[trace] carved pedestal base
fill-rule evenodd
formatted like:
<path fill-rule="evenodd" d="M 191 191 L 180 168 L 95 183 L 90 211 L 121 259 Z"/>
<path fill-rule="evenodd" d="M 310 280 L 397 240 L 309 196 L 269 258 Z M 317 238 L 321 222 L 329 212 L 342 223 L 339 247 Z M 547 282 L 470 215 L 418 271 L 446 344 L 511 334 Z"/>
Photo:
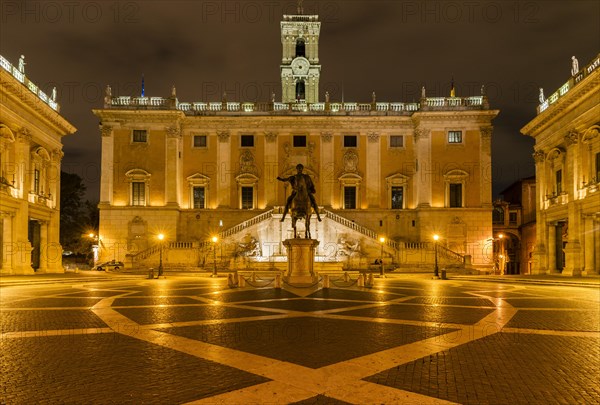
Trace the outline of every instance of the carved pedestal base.
<path fill-rule="evenodd" d="M 312 239 L 288 239 L 282 242 L 287 249 L 288 265 L 288 270 L 286 274 L 286 281 L 289 283 L 313 283 L 316 278 L 313 269 L 315 250 L 319 243 L 319 241 Z"/>

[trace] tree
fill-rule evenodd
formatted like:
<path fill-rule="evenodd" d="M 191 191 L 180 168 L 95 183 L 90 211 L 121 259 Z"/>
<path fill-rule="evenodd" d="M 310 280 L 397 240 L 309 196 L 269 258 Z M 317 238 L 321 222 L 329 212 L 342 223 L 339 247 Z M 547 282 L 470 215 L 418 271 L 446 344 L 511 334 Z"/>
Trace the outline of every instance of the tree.
<path fill-rule="evenodd" d="M 82 236 L 86 231 L 85 227 L 89 221 L 86 218 L 86 210 L 84 210 L 83 198 L 86 188 L 81 177 L 78 174 L 61 172 L 61 183 L 60 206 L 61 211 L 60 218 L 60 242 L 64 250 L 70 250 L 77 253 L 86 253 L 82 244 Z"/>

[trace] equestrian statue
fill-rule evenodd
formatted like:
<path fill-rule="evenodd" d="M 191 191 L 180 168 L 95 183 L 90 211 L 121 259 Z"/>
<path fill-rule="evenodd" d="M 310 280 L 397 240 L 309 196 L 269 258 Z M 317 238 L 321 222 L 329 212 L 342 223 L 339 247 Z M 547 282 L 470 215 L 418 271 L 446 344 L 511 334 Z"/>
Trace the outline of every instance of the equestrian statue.
<path fill-rule="evenodd" d="M 286 178 L 277 177 L 277 180 L 290 183 L 292 187 L 292 193 L 287 199 L 283 214 L 280 222 L 284 221 L 287 214 L 290 210 L 292 219 L 292 227 L 294 230 L 294 238 L 297 238 L 296 227 L 296 223 L 298 219 L 305 219 L 305 238 L 310 239 L 310 224 L 311 210 L 314 210 L 319 222 L 321 220 L 314 194 L 316 191 L 313 182 L 309 175 L 303 173 L 304 166 L 301 164 L 296 165 L 297 173 Z"/>

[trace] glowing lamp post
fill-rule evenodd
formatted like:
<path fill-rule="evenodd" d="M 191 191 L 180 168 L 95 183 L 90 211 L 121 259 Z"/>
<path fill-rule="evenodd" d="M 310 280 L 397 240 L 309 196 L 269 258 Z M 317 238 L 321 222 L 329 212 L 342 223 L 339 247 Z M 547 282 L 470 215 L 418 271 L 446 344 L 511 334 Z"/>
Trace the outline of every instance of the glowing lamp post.
<path fill-rule="evenodd" d="M 213 268 L 213 272 L 211 276 L 212 277 L 217 277 L 217 270 L 216 253 L 216 249 L 219 238 L 217 236 L 213 236 L 211 239 L 211 240 L 213 243 L 213 264 L 214 262 Z"/>
<path fill-rule="evenodd" d="M 504 235 L 505 234 L 501 233 L 498 235 L 499 239 L 499 266 L 500 274 L 503 275 L 505 274 L 505 262 L 504 241 Z"/>
<path fill-rule="evenodd" d="M 435 278 L 439 278 L 438 261 L 438 245 L 439 235 L 435 234 L 433 235 L 434 243 L 435 260 L 434 269 L 434 276 Z"/>
<path fill-rule="evenodd" d="M 95 266 L 98 261 L 99 257 L 99 242 L 100 238 L 99 235 L 95 235 L 94 233 L 90 233 L 89 232 L 88 237 L 93 240 L 92 250 L 93 254 L 93 263 Z"/>
<path fill-rule="evenodd" d="M 161 233 L 157 235 L 157 239 L 159 240 L 159 248 L 160 246 L 159 253 L 159 260 L 158 277 L 161 277 L 163 273 L 163 241 L 165 237 L 164 234 Z"/>
<path fill-rule="evenodd" d="M 386 240 L 385 237 L 380 237 L 379 240 L 381 244 L 380 264 L 380 275 L 383 279 L 385 277 L 383 259 L 383 252 L 385 240 Z"/>

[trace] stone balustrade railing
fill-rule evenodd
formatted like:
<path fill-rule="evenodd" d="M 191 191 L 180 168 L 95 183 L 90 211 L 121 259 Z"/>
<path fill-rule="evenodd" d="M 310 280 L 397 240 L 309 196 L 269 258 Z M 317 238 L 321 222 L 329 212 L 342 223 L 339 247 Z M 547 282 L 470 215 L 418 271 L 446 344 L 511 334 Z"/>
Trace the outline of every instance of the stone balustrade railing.
<path fill-rule="evenodd" d="M 591 74 L 600 67 L 600 54 L 593 60 L 587 65 L 574 75 L 555 92 L 552 94 L 537 107 L 537 113 L 539 114 L 546 110 L 553 104 L 557 102 L 560 98 L 564 96 L 575 86 L 580 83 L 583 79 Z"/>
<path fill-rule="evenodd" d="M 232 113 L 236 115 L 241 114 L 261 113 L 284 114 L 295 113 L 320 114 L 389 115 L 408 115 L 421 110 L 444 110 L 485 109 L 489 108 L 485 96 L 467 97 L 440 97 L 424 98 L 418 103 L 387 102 L 365 103 L 348 102 L 340 103 L 329 102 L 309 103 L 300 102 L 288 103 L 275 102 L 269 103 L 237 102 L 180 102 L 175 98 L 118 96 L 110 98 L 105 104 L 105 108 L 142 109 L 176 109 L 190 115 L 203 115 Z"/>
<path fill-rule="evenodd" d="M 11 64 L 7 59 L 0 55 L 0 65 L 3 69 L 9 73 L 16 79 L 24 85 L 42 101 L 48 105 L 54 110 L 58 112 L 60 111 L 60 107 L 56 101 L 51 97 L 50 97 L 31 81 L 27 77 L 27 76 L 16 67 Z"/>

